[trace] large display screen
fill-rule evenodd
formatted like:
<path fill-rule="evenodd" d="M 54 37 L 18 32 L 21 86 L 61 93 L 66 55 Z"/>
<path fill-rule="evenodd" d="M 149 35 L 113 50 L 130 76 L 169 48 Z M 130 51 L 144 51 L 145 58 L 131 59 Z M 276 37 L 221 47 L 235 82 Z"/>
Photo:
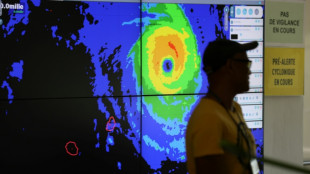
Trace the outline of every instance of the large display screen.
<path fill-rule="evenodd" d="M 185 135 L 187 122 L 194 108 L 208 90 L 207 76 L 202 69 L 202 54 L 208 43 L 217 38 L 226 38 L 242 43 L 257 40 L 260 46 L 247 53 L 252 62 L 249 91 L 236 96 L 234 100 L 241 104 L 245 119 L 255 138 L 258 157 L 263 157 L 263 62 L 264 42 L 263 38 L 264 16 L 264 1 L 251 0 L 245 1 L 221 1 L 214 5 L 214 1 L 184 1 L 180 2 L 168 1 L 76 1 L 2 0 L 0 15 L 0 43 L 1 47 L 0 72 L 0 147 L 2 151 L 0 158 L 1 164 L 15 172 L 19 170 L 34 172 L 54 171 L 95 173 L 99 172 L 114 173 L 186 173 Z"/>

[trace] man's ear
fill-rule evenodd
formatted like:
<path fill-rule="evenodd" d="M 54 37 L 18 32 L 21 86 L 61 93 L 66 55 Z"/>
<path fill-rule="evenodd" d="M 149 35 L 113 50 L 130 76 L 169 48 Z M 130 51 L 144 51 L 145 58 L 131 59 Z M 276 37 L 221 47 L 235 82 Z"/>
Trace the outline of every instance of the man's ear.
<path fill-rule="evenodd" d="M 231 59 L 227 59 L 226 64 L 224 65 L 227 72 L 230 72 L 236 67 L 232 65 L 234 65 L 232 60 Z"/>

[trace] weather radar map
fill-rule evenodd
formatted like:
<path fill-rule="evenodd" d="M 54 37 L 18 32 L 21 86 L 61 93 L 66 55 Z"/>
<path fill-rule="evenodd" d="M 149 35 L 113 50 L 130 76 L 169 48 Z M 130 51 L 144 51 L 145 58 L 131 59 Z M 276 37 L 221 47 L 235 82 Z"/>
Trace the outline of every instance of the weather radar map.
<path fill-rule="evenodd" d="M 201 98 L 206 94 L 208 85 L 206 74 L 202 70 L 202 53 L 209 42 L 217 38 L 231 39 L 230 23 L 226 24 L 225 20 L 232 17 L 232 11 L 236 5 L 214 4 L 190 4 L 138 2 L 67 1 L 13 0 L 1 0 L 0 23 L 0 43 L 1 47 L 0 72 L 0 147 L 5 150 L 0 157 L 0 163 L 18 174 L 19 166 L 23 166 L 23 171 L 35 172 L 52 171 L 98 173 L 104 171 L 108 173 L 187 173 L 186 164 L 185 141 L 186 125 L 192 111 Z M 263 104 L 259 97 L 262 92 L 261 87 L 252 83 L 249 98 L 243 96 L 236 98 L 244 108 L 250 125 L 259 125 L 262 120 L 262 110 Z M 263 126 L 250 126 L 256 141 L 258 158 L 263 156 Z M 254 59 L 261 63 L 262 57 L 253 55 Z M 258 70 L 255 74 L 260 77 L 262 72 Z M 243 100 L 257 101 L 251 103 Z"/>

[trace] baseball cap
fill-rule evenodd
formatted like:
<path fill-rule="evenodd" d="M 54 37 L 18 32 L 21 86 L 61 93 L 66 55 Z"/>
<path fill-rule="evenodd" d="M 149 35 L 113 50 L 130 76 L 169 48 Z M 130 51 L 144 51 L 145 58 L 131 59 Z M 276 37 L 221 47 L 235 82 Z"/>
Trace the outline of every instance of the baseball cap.
<path fill-rule="evenodd" d="M 203 59 L 203 67 L 204 71 L 208 74 L 210 74 L 216 71 L 220 68 L 226 63 L 227 59 L 232 58 L 235 54 L 254 49 L 258 46 L 258 42 L 254 41 L 242 44 L 238 43 L 238 42 L 225 39 L 216 39 L 218 40 L 210 41 L 204 52 Z"/>

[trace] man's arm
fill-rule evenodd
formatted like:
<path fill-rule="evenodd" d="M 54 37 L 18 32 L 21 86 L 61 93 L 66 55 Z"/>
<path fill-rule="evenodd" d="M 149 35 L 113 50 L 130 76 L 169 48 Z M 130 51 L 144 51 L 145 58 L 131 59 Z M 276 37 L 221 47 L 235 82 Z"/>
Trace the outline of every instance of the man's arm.
<path fill-rule="evenodd" d="M 209 174 L 207 173 L 214 174 L 225 174 L 229 173 L 227 166 L 222 162 L 224 162 L 223 155 L 210 155 L 206 156 L 195 158 L 196 172 L 196 174 Z"/>

